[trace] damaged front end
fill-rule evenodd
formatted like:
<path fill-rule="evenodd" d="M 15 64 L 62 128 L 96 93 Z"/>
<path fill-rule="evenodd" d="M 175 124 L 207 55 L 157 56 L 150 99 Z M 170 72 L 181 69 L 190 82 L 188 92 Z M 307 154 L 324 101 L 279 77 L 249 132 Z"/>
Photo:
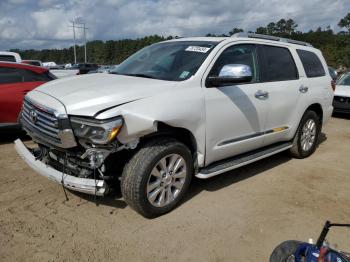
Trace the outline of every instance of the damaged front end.
<path fill-rule="evenodd" d="M 118 143 L 116 138 L 123 124 L 122 117 L 104 120 L 98 120 L 90 118 L 78 117 L 69 117 L 66 115 L 58 115 L 54 111 L 38 105 L 26 98 L 23 107 L 21 121 L 24 130 L 30 135 L 37 146 L 33 148 L 29 148 L 19 139 L 15 141 L 15 147 L 20 156 L 24 159 L 26 163 L 39 173 L 44 176 L 56 182 L 60 183 L 65 187 L 72 190 L 94 195 L 102 196 L 106 194 L 117 177 L 114 166 L 114 154 L 126 147 Z"/>

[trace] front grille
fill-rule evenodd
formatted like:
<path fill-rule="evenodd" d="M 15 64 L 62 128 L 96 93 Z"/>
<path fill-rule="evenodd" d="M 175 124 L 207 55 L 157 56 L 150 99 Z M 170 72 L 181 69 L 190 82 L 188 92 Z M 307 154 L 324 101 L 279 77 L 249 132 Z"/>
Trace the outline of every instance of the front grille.
<path fill-rule="evenodd" d="M 28 100 L 24 100 L 22 114 L 22 123 L 25 128 L 29 129 L 29 131 L 49 142 L 53 142 L 60 145 L 61 141 L 58 134 L 59 134 L 58 120 L 56 116 L 51 112 L 42 108 L 39 106 L 35 105 Z"/>

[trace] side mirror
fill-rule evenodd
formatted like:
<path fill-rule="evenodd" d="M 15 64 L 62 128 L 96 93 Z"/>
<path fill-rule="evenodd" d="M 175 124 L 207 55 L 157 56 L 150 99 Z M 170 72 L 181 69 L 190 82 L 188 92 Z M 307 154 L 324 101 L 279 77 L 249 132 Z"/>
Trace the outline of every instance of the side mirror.
<path fill-rule="evenodd" d="M 251 81 L 252 79 L 252 72 L 250 67 L 246 65 L 240 64 L 230 64 L 223 66 L 221 70 L 220 71 L 219 76 L 209 76 L 207 81 L 209 85 L 210 86 L 214 86 L 214 87 L 223 85 L 227 84 L 246 83 Z"/>

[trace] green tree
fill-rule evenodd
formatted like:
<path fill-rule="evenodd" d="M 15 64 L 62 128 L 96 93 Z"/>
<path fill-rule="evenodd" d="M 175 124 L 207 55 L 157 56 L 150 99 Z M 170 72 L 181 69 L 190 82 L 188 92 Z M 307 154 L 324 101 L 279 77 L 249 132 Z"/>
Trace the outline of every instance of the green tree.
<path fill-rule="evenodd" d="M 243 29 L 234 27 L 229 33 L 230 37 L 231 36 L 237 33 L 244 32 L 244 30 Z"/>
<path fill-rule="evenodd" d="M 339 21 L 338 26 L 342 28 L 346 28 L 348 31 L 350 35 L 350 14 L 349 12 L 346 16 Z"/>
<path fill-rule="evenodd" d="M 275 34 L 277 30 L 276 24 L 274 22 L 270 22 L 266 27 L 266 34 L 271 35 Z"/>
<path fill-rule="evenodd" d="M 266 35 L 267 34 L 267 30 L 266 27 L 258 27 L 255 32 L 255 33 L 260 34 L 265 34 Z"/>
<path fill-rule="evenodd" d="M 289 19 L 286 21 L 285 28 L 285 32 L 290 35 L 295 32 L 295 31 L 298 26 L 293 19 Z"/>

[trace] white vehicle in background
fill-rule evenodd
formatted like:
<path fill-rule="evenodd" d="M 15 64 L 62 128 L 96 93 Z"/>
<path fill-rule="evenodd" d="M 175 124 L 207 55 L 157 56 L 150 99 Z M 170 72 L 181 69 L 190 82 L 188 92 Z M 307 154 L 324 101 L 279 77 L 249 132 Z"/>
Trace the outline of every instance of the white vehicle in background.
<path fill-rule="evenodd" d="M 337 81 L 336 85 L 336 89 L 334 94 L 334 98 L 333 102 L 334 112 L 339 113 L 350 113 L 350 73 L 346 73 Z"/>
<path fill-rule="evenodd" d="M 238 34 L 227 38 L 183 38 L 158 43 L 144 48 L 128 58 L 109 74 L 92 74 L 64 80 L 57 80 L 43 85 L 26 95 L 21 122 L 27 132 L 37 144 L 36 148 L 28 149 L 21 140 L 15 140 L 16 151 L 34 170 L 72 190 L 100 196 L 106 195 L 109 188 L 120 186 L 124 199 L 134 210 L 147 217 L 159 216 L 173 209 L 183 199 L 193 175 L 204 180 L 288 149 L 295 158 L 308 158 L 316 149 L 322 127 L 332 114 L 333 89 L 327 65 L 320 51 L 307 43 L 275 37 L 252 34 Z"/>
<path fill-rule="evenodd" d="M 43 63 L 39 60 L 22 60 L 22 64 L 23 63 L 31 65 L 43 67 Z"/>
<path fill-rule="evenodd" d="M 79 74 L 79 69 L 67 68 L 69 69 L 50 69 L 50 72 L 58 78 L 64 78 L 74 76 Z"/>
<path fill-rule="evenodd" d="M 57 64 L 56 63 L 51 61 L 52 62 L 44 62 L 42 63 L 44 67 L 50 68 L 55 67 L 57 67 Z"/>
<path fill-rule="evenodd" d="M 22 61 L 21 56 L 17 53 L 14 52 L 0 51 L 0 61 L 7 62 L 12 62 L 21 63 Z"/>

